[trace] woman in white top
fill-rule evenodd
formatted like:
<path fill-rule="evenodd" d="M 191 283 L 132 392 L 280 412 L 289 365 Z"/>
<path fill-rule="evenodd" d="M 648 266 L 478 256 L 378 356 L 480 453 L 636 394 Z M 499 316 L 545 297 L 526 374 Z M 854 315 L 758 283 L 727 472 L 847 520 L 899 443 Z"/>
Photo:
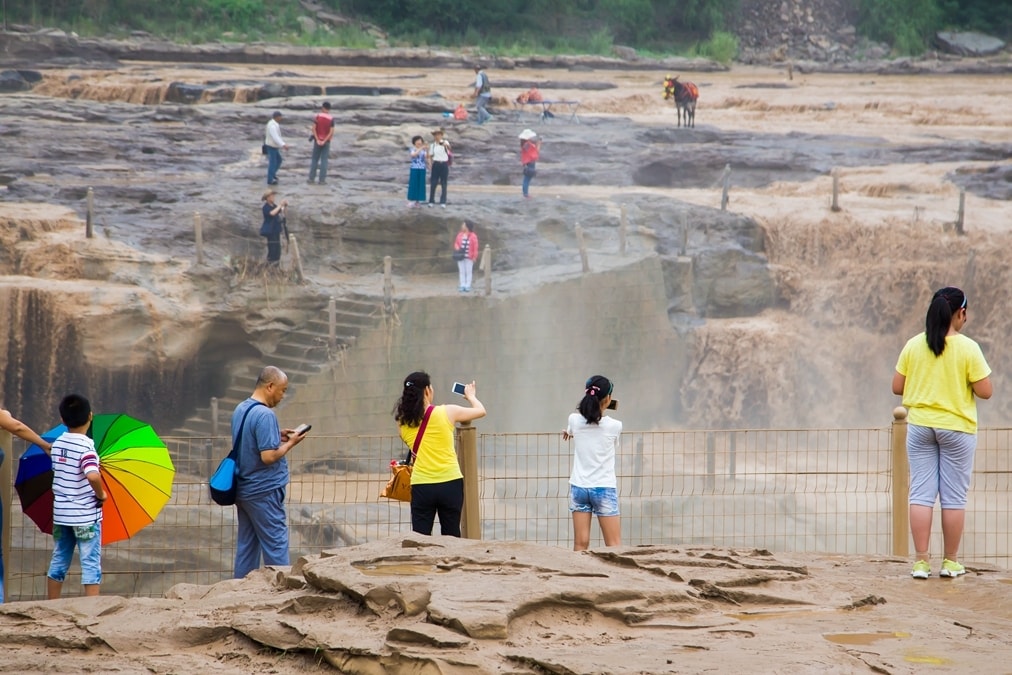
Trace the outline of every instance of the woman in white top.
<path fill-rule="evenodd" d="M 574 550 L 583 551 L 589 548 L 592 515 L 596 514 L 606 546 L 621 546 L 620 516 L 617 495 L 617 479 L 615 469 L 615 458 L 623 423 L 603 414 L 605 410 L 617 408 L 617 400 L 612 399 L 613 383 L 604 376 L 594 375 L 585 382 L 585 394 L 575 413 L 570 414 L 563 440 L 575 439 L 575 446 L 570 483 L 569 507 L 573 517 L 574 535 Z"/>

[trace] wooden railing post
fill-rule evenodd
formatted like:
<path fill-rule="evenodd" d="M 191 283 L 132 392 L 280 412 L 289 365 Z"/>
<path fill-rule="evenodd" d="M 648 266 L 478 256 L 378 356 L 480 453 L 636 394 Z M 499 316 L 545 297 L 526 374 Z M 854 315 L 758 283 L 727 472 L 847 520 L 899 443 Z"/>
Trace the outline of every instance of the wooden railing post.
<path fill-rule="evenodd" d="M 92 187 L 87 188 L 87 195 L 86 200 L 87 204 L 86 209 L 87 210 L 86 217 L 86 238 L 93 238 L 94 212 L 94 192 Z"/>
<path fill-rule="evenodd" d="M 722 188 L 721 207 L 721 211 L 726 211 L 729 201 L 729 192 L 731 169 L 730 164 L 727 164 L 724 169 L 722 177 Z"/>
<path fill-rule="evenodd" d="M 909 556 L 910 525 L 909 520 L 909 472 L 906 448 L 907 428 L 907 410 L 901 405 L 893 410 L 894 420 L 891 433 L 892 443 L 892 550 L 894 556 Z"/>
<path fill-rule="evenodd" d="M 623 204 L 621 207 L 621 212 L 619 232 L 619 249 L 620 255 L 626 255 L 626 243 L 628 222 L 627 215 L 627 207 Z"/>
<path fill-rule="evenodd" d="M 462 422 L 457 428 L 457 440 L 458 458 L 464 482 L 464 503 L 461 518 L 461 534 L 463 538 L 474 539 L 481 539 L 481 521 L 477 450 L 477 429 L 469 422 Z"/>
<path fill-rule="evenodd" d="M 392 257 L 388 255 L 383 258 L 383 281 L 384 309 L 388 314 L 392 314 L 393 310 L 393 296 L 392 267 Z"/>
<path fill-rule="evenodd" d="M 333 352 L 336 348 L 336 300 L 332 295 L 328 301 L 328 341 L 329 349 Z"/>
<path fill-rule="evenodd" d="M 196 253 L 196 262 L 198 265 L 203 264 L 203 249 L 202 226 L 201 216 L 199 212 L 194 212 L 194 230 Z"/>
<path fill-rule="evenodd" d="M 217 397 L 211 397 L 210 402 L 211 426 L 211 431 L 212 439 L 216 440 L 219 434 L 219 401 Z"/>
<path fill-rule="evenodd" d="M 590 270 L 587 249 L 585 241 L 583 228 L 576 224 L 575 233 L 577 238 L 583 273 L 588 273 Z"/>
<path fill-rule="evenodd" d="M 965 189 L 961 188 L 959 194 L 959 201 L 957 217 L 955 225 L 956 232 L 961 235 L 965 234 L 964 227 L 965 205 Z"/>
<path fill-rule="evenodd" d="M 290 237 L 290 242 L 297 282 L 301 283 L 305 281 L 305 277 L 299 249 L 296 237 L 293 233 Z"/>
<path fill-rule="evenodd" d="M 11 433 L 0 429 L 0 454 L 5 456 L 0 462 L 0 524 L 0 554 L 5 565 L 0 565 L 4 572 L 0 577 L 0 600 L 8 601 L 9 596 L 9 587 L 6 581 L 6 566 L 10 564 L 11 532 L 12 469 L 14 458 L 12 439 Z"/>
<path fill-rule="evenodd" d="M 479 269 L 483 271 L 484 289 L 485 296 L 490 296 L 492 291 L 491 248 L 487 244 L 482 253 L 482 258 L 479 267 Z"/>
<path fill-rule="evenodd" d="M 831 211 L 835 212 L 839 212 L 841 209 L 838 202 L 839 188 L 839 171 L 835 167 L 832 171 L 832 198 Z"/>

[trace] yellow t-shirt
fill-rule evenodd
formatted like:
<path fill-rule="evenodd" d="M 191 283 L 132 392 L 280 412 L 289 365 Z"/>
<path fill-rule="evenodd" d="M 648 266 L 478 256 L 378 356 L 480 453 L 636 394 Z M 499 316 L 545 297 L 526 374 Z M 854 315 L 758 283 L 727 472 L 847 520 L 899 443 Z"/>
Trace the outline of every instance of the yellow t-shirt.
<path fill-rule="evenodd" d="M 909 412 L 908 422 L 921 426 L 972 433 L 977 431 L 977 408 L 971 384 L 989 376 L 991 371 L 978 344 L 960 333 L 946 337 L 946 346 L 941 356 L 936 356 L 927 345 L 925 333 L 921 333 L 907 342 L 900 355 L 895 370 L 906 378 L 902 402 Z"/>
<path fill-rule="evenodd" d="M 412 485 L 441 483 L 463 478 L 454 447 L 454 426 L 448 417 L 445 406 L 441 405 L 433 408 L 415 460 L 411 481 Z M 419 428 L 400 425 L 400 434 L 402 439 L 409 447 L 413 447 Z"/>

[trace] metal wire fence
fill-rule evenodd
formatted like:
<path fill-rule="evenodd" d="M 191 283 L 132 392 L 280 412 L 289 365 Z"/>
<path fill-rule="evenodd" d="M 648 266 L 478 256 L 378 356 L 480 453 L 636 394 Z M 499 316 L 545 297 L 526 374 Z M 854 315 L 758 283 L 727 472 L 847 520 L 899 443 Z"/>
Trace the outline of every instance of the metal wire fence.
<path fill-rule="evenodd" d="M 624 545 L 701 544 L 779 551 L 889 555 L 892 551 L 892 428 L 875 429 L 624 432 L 617 466 Z M 131 539 L 103 547 L 103 594 L 159 596 L 176 583 L 210 584 L 231 577 L 235 540 L 235 509 L 212 504 L 207 493 L 206 478 L 227 451 L 228 439 L 167 438 L 177 472 L 172 498 L 154 523 Z M 292 477 L 287 496 L 292 558 L 334 548 L 410 532 L 409 505 L 378 497 L 389 475 L 389 461 L 406 453 L 396 436 L 310 436 L 288 457 Z M 572 447 L 557 434 L 477 434 L 481 534 L 489 540 L 517 540 L 562 547 L 572 546 L 571 517 L 568 510 L 568 480 Z M 1009 567 L 1012 562 L 1010 523 L 1012 461 L 1009 454 L 1011 429 L 981 429 L 961 554 L 963 561 Z M 11 546 L 6 562 L 8 601 L 43 598 L 52 541 L 23 516 L 16 496 L 11 503 Z M 75 560 L 65 587 L 66 596 L 79 593 L 80 574 Z M 937 508 L 932 547 L 941 548 Z M 603 545 L 595 525 L 591 545 Z M 25 448 L 16 444 L 14 457 Z"/>

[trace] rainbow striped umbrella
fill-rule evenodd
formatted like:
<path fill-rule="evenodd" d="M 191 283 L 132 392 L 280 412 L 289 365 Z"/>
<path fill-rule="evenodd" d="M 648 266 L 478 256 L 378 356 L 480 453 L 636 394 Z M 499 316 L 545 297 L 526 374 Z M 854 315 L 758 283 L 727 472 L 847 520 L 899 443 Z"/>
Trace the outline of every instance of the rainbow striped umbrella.
<path fill-rule="evenodd" d="M 94 440 L 100 461 L 100 471 L 107 498 L 103 510 L 102 543 L 107 544 L 129 538 L 154 521 L 170 497 L 175 471 L 166 446 L 148 424 L 124 414 L 99 414 L 94 416 L 87 434 Z M 33 443 L 20 458 L 15 485 L 24 511 L 45 533 L 52 533 L 53 518 L 52 465 L 49 455 Z M 41 434 L 46 441 L 56 440 L 67 428 L 61 425 Z"/>

